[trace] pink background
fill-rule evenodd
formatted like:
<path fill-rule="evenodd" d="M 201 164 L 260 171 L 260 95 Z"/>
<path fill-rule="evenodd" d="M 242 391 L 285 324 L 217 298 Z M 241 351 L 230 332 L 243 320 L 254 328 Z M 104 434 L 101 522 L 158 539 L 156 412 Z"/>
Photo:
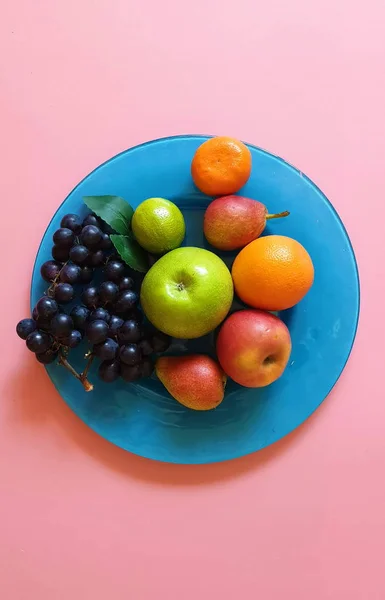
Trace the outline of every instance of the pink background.
<path fill-rule="evenodd" d="M 385 596 L 385 453 L 384 350 L 384 232 L 385 81 L 384 0 L 279 0 L 195 1 L 169 0 L 34 0 L 3 1 L 0 26 L 1 82 L 1 245 L 0 542 L 0 597 L 4 600 L 102 600 L 203 599 L 282 600 L 383 600 Z M 331 199 L 347 226 L 357 254 L 362 284 L 362 312 L 356 345 L 345 372 L 331 396 L 308 422 L 282 442 L 253 456 L 225 464 L 200 467 L 169 466 L 140 459 L 109 445 L 80 422 L 61 400 L 42 369 L 13 333 L 16 321 L 27 315 L 30 277 L 36 249 L 52 213 L 74 185 L 99 163 L 131 145 L 162 136 L 191 132 L 235 135 L 280 155 L 306 172 Z"/>

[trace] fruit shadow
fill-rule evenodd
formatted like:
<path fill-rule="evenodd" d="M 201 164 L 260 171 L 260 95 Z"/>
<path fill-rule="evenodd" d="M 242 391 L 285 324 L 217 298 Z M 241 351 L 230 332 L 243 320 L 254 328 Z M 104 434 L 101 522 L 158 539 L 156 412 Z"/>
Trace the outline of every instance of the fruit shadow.
<path fill-rule="evenodd" d="M 30 356 L 14 371 L 9 374 L 3 398 L 6 403 L 6 417 L 14 428 L 35 429 L 38 441 L 42 428 L 51 430 L 55 439 L 65 438 L 94 460 L 122 476 L 148 484 L 179 486 L 208 485 L 237 478 L 251 471 L 266 467 L 268 463 L 277 460 L 294 445 L 300 443 L 311 431 L 313 416 L 306 424 L 302 424 L 298 429 L 270 446 L 252 454 L 232 460 L 219 463 L 196 465 L 184 465 L 159 462 L 137 456 L 111 444 L 88 427 L 78 418 L 60 397 L 43 368 Z M 231 390 L 222 410 L 222 417 L 225 421 L 231 414 L 230 406 L 232 394 Z M 201 421 L 214 418 L 208 413 L 197 413 L 197 419 Z M 212 436 L 212 431 L 207 427 L 207 436 Z M 326 403 L 318 410 L 325 410 Z M 191 426 L 191 414 L 188 425 Z M 243 435 L 247 435 L 246 426 Z M 224 443 L 223 439 L 217 442 Z"/>

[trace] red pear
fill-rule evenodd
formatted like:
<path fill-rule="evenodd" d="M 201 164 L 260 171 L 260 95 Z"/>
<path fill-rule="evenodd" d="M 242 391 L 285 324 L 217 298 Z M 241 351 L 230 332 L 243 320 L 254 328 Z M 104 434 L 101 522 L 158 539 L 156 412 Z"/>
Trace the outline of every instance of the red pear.
<path fill-rule="evenodd" d="M 170 394 L 179 402 L 190 409 L 199 410 L 209 410 L 215 408 L 222 402 L 227 378 L 219 365 L 212 359 L 205 355 L 191 355 L 187 356 L 164 356 L 157 359 L 155 369 L 158 377 Z"/>
<path fill-rule="evenodd" d="M 228 251 L 237 249 L 245 246 L 260 236 L 264 230 L 266 225 L 266 221 L 273 218 L 287 217 L 289 214 L 288 210 L 277 214 L 268 214 L 268 210 L 264 204 L 258 201 L 245 197 L 233 195 L 229 195 L 216 199 L 210 203 L 205 213 L 204 220 L 204 233 L 207 240 L 212 246 L 218 249 Z"/>

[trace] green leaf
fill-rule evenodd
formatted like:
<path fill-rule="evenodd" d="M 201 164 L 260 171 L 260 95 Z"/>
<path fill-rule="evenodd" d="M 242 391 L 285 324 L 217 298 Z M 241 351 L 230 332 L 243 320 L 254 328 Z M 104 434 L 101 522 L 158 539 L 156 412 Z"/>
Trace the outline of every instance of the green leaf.
<path fill-rule="evenodd" d="M 119 235 L 110 235 L 110 238 L 117 251 L 126 264 L 130 266 L 133 269 L 140 272 L 148 272 L 149 266 L 148 255 L 139 245 L 136 241 L 127 236 Z"/>
<path fill-rule="evenodd" d="M 122 198 L 117 196 L 105 195 L 101 196 L 89 196 L 83 197 L 83 199 L 88 208 L 104 221 L 118 233 L 127 236 L 131 236 L 131 221 L 134 211 L 130 204 Z"/>

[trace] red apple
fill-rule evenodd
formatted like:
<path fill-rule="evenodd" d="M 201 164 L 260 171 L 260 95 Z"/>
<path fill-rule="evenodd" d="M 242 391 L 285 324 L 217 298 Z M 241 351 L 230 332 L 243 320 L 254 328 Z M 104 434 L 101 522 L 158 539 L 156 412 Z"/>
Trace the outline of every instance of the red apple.
<path fill-rule="evenodd" d="M 224 322 L 218 334 L 216 348 L 219 362 L 226 374 L 239 384 L 246 387 L 263 387 L 269 385 L 280 377 L 285 369 L 291 352 L 291 340 L 289 331 L 282 320 L 268 312 L 257 310 L 244 310 L 234 313 Z"/>

